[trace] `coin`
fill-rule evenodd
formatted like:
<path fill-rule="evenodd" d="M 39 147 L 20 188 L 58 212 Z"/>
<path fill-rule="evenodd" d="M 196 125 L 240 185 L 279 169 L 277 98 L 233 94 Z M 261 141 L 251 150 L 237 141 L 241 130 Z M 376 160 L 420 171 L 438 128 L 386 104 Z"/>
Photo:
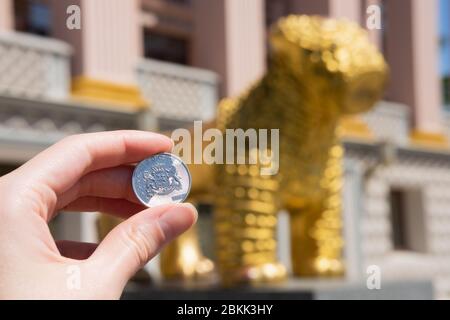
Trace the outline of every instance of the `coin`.
<path fill-rule="evenodd" d="M 183 202 L 188 196 L 191 186 L 191 176 L 187 167 L 180 158 L 168 153 L 159 153 L 142 161 L 135 167 L 132 178 L 132 185 L 134 192 L 139 200 L 146 206 L 151 207 L 169 203 L 176 203 Z"/>

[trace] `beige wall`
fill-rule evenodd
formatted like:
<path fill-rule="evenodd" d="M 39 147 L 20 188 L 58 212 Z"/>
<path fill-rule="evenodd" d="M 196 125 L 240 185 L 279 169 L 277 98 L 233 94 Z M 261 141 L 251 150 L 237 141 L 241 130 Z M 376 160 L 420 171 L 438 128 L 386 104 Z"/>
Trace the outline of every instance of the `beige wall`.
<path fill-rule="evenodd" d="M 82 73 L 83 60 L 84 56 L 82 53 L 82 30 L 68 30 L 66 27 L 66 21 L 68 16 L 66 12 L 68 5 L 76 5 L 81 6 L 81 0 L 51 0 L 52 16 L 52 36 L 59 39 L 63 40 L 71 45 L 74 50 L 72 58 L 72 68 L 73 74 L 78 75 Z M 82 15 L 81 24 L 83 29 L 83 17 Z"/>
<path fill-rule="evenodd" d="M 382 30 L 368 30 L 369 37 L 372 43 L 377 46 L 380 50 L 383 50 L 382 37 Z M 376 5 L 381 6 L 382 2 L 382 0 L 364 0 L 361 9 L 363 18 L 362 21 L 362 25 L 366 27 L 367 15 L 367 8 L 371 5 Z M 382 21 L 381 26 L 383 29 L 384 25 L 384 21 Z M 381 18 L 383 18 L 382 15 Z"/>
<path fill-rule="evenodd" d="M 0 31 L 3 30 L 9 30 L 13 29 L 14 20 L 13 15 L 13 4 L 12 0 L 1 0 L 0 3 Z"/>
<path fill-rule="evenodd" d="M 264 74 L 266 62 L 265 43 L 264 0 L 194 0 L 195 27 L 194 36 L 194 65 L 213 70 L 221 76 L 221 93 L 225 96 L 234 96 L 239 94 L 256 80 Z"/>
<path fill-rule="evenodd" d="M 413 48 L 414 63 L 413 65 L 415 74 L 414 81 L 414 89 L 415 103 L 414 107 L 415 111 L 415 125 L 418 130 L 429 132 L 440 132 L 442 128 L 441 117 L 442 104 L 441 97 L 441 89 L 439 71 L 439 53 L 438 24 L 439 18 L 438 13 L 439 7 L 438 0 L 430 0 L 426 1 L 412 0 L 413 4 L 412 12 L 413 20 Z"/>
<path fill-rule="evenodd" d="M 139 12 L 139 0 L 97 0 L 93 1 L 85 0 L 52 0 L 55 12 L 54 16 L 55 32 L 55 37 L 62 39 L 69 43 L 75 48 L 74 65 L 74 75 L 123 84 L 135 84 L 135 69 L 142 50 L 142 41 Z M 67 15 L 65 11 L 70 4 L 78 4 L 81 8 L 81 30 L 69 30 L 66 26 Z"/>
<path fill-rule="evenodd" d="M 412 108 L 414 116 L 414 126 L 417 130 L 432 133 L 439 133 L 441 129 L 441 112 L 442 106 L 438 67 L 438 16 L 438 0 L 423 1 L 419 0 L 386 0 L 386 9 L 389 20 L 385 34 L 385 54 L 391 69 L 390 82 L 386 98 L 395 102 L 405 103 Z"/>
<path fill-rule="evenodd" d="M 361 24 L 361 17 L 362 13 L 361 6 L 361 0 L 330 0 L 329 7 L 330 5 L 330 16 L 336 18 L 345 18 L 349 20 L 354 21 Z"/>
<path fill-rule="evenodd" d="M 199 67 L 209 69 L 218 73 L 221 78 L 221 92 L 226 95 L 228 82 L 227 71 L 226 47 L 225 34 L 225 1 L 220 1 L 193 0 L 195 25 L 194 25 L 193 48 L 193 65 Z"/>

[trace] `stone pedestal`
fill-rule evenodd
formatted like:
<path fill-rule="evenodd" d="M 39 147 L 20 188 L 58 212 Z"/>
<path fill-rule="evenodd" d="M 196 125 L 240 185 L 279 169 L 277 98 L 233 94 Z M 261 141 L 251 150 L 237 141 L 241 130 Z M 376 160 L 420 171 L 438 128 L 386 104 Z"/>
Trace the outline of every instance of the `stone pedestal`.
<path fill-rule="evenodd" d="M 411 280 L 407 282 L 383 282 L 380 290 L 368 290 L 364 282 L 325 281 L 319 280 L 290 280 L 284 284 L 267 286 L 249 287 L 223 288 L 215 285 L 187 284 L 182 285 L 173 283 L 168 283 L 163 285 L 155 284 L 148 286 L 128 285 L 121 299 L 182 300 L 343 300 L 375 300 L 379 299 L 396 300 L 428 300 L 433 298 L 433 289 L 430 281 L 421 281 Z"/>

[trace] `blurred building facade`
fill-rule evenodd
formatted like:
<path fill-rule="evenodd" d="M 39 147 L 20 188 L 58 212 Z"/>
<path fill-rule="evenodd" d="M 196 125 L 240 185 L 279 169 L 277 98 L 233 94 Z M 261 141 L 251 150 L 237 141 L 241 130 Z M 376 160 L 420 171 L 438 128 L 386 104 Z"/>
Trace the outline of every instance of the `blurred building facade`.
<path fill-rule="evenodd" d="M 432 278 L 437 297 L 450 298 L 450 120 L 444 105 L 449 104 L 449 49 L 450 9 L 449 0 L 178 0 L 0 0 L 0 174 L 10 171 L 50 144 L 68 134 L 118 129 L 168 130 L 189 125 L 195 120 L 214 120 L 218 98 L 237 95 L 265 72 L 268 53 L 266 35 L 269 25 L 280 17 L 290 14 L 315 14 L 337 18 L 346 18 L 366 26 L 369 7 L 381 8 L 381 30 L 368 30 L 372 42 L 382 50 L 391 69 L 390 81 L 384 101 L 363 118 L 372 135 L 367 137 L 366 131 L 350 130 L 344 141 L 347 153 L 345 166 L 344 217 L 348 279 L 356 281 L 366 278 L 366 266 L 379 265 L 385 279 Z M 95 216 L 66 214 L 54 224 L 54 234 L 68 238 L 95 241 Z M 80 7 L 81 28 L 70 29 L 66 20 L 77 12 Z M 287 251 L 288 242 L 280 240 L 281 256 Z"/>

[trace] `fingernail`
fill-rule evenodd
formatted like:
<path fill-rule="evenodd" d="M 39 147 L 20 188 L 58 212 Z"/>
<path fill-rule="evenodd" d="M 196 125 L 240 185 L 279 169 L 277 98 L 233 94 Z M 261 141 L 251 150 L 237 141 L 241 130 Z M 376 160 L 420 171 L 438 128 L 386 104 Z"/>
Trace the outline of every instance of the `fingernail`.
<path fill-rule="evenodd" d="M 198 215 L 195 207 L 191 204 L 187 203 L 179 204 L 172 207 L 165 212 L 159 217 L 158 221 L 160 226 L 164 233 L 168 238 L 172 238 L 182 233 L 191 227 L 197 220 Z"/>

